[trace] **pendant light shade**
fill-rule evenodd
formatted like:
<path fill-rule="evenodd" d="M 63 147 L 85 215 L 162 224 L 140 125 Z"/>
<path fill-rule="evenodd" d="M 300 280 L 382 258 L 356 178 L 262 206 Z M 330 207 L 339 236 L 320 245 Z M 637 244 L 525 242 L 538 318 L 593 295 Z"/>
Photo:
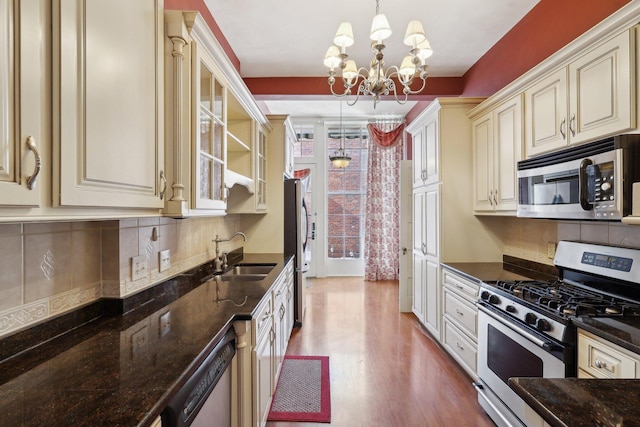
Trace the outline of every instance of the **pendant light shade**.
<path fill-rule="evenodd" d="M 347 167 L 351 159 L 346 153 L 344 147 L 344 130 L 342 124 L 342 100 L 340 103 L 340 142 L 339 149 L 333 153 L 335 154 L 329 156 L 329 159 L 332 163 L 334 167 L 339 168 L 343 168 Z"/>

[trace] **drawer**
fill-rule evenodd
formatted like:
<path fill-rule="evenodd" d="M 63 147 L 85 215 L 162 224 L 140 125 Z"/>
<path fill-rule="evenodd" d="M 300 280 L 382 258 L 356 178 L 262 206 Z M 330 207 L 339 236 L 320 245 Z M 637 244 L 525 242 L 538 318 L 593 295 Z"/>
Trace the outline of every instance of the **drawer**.
<path fill-rule="evenodd" d="M 445 315 L 449 316 L 450 320 L 467 333 L 477 340 L 477 314 L 478 312 L 476 307 L 463 300 L 456 294 L 445 288 L 444 293 L 444 309 Z"/>
<path fill-rule="evenodd" d="M 272 325 L 273 313 L 273 303 L 272 298 L 266 298 L 262 306 L 261 306 L 253 319 L 254 335 L 254 341 L 253 345 L 255 346 L 256 344 L 264 334 L 271 330 Z"/>
<path fill-rule="evenodd" d="M 477 376 L 477 346 L 466 338 L 463 333 L 458 330 L 446 317 L 444 320 L 444 345 L 451 354 L 461 365 L 465 369 L 473 376 Z"/>
<path fill-rule="evenodd" d="M 578 368 L 588 374 L 597 378 L 602 378 L 629 379 L 636 378 L 636 367 L 639 361 L 626 350 L 612 343 L 604 342 L 594 336 L 580 331 L 578 338 Z"/>
<path fill-rule="evenodd" d="M 443 269 L 443 282 L 444 286 L 448 287 L 469 301 L 474 302 L 477 300 L 478 290 L 478 285 L 460 276 L 445 269 Z"/>

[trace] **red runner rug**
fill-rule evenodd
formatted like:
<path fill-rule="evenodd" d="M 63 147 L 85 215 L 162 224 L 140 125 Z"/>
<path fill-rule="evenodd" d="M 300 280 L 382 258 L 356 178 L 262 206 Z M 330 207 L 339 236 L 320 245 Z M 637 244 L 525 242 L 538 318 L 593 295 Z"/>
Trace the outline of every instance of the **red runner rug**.
<path fill-rule="evenodd" d="M 329 423 L 331 419 L 330 384 L 329 369 L 329 356 L 285 356 L 280 375 L 268 417 L 268 421 L 317 422 Z"/>

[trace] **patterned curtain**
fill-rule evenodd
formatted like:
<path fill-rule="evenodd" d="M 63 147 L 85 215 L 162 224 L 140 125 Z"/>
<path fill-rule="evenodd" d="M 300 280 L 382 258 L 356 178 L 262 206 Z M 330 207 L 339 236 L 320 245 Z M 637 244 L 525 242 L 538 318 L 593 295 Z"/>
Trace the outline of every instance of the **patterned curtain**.
<path fill-rule="evenodd" d="M 370 123 L 368 127 L 369 133 L 374 144 L 370 144 L 367 177 L 367 188 L 365 214 L 365 246 L 364 250 L 365 268 L 365 280 L 397 280 L 399 276 L 399 239 L 400 167 L 403 151 L 402 137 L 405 124 L 396 122 L 382 122 L 377 124 Z"/>

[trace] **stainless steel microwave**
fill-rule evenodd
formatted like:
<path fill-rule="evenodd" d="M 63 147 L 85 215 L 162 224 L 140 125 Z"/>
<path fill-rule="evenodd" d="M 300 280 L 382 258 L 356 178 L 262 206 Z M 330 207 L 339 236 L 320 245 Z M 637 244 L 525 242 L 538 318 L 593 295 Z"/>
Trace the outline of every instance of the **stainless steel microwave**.
<path fill-rule="evenodd" d="M 619 220 L 624 216 L 631 214 L 632 196 L 632 184 L 640 180 L 640 135 L 632 134 L 612 136 L 602 140 L 565 149 L 518 162 L 518 196 L 517 215 L 521 217 L 588 220 Z"/>

